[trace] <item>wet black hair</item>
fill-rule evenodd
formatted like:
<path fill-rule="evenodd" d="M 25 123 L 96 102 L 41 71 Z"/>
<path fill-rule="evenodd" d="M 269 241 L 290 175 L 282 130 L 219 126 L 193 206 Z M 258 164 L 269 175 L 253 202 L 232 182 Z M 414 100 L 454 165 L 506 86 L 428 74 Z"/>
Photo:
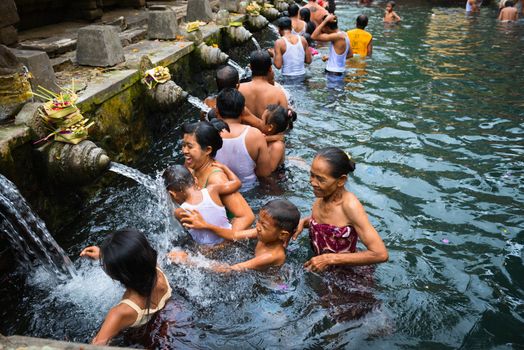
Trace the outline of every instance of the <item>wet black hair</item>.
<path fill-rule="evenodd" d="M 251 51 L 250 60 L 250 66 L 253 76 L 265 76 L 268 74 L 272 64 L 271 58 L 269 54 L 266 50 L 257 50 L 252 52 Z"/>
<path fill-rule="evenodd" d="M 289 17 L 294 17 L 298 15 L 300 8 L 297 4 L 291 4 L 288 8 L 288 13 Z"/>
<path fill-rule="evenodd" d="M 184 134 L 188 134 L 195 135 L 195 138 L 200 147 L 205 150 L 208 146 L 212 148 L 210 156 L 215 157 L 218 150 L 222 147 L 223 143 L 222 139 L 220 135 L 220 131 L 225 130 L 229 131 L 229 127 L 223 120 L 217 119 L 213 119 L 210 121 L 202 121 L 194 123 L 184 123 L 182 126 L 182 130 Z"/>
<path fill-rule="evenodd" d="M 239 81 L 239 75 L 237 70 L 231 66 L 227 65 L 218 69 L 216 72 L 215 78 L 218 90 L 219 92 L 225 88 L 236 88 Z"/>
<path fill-rule="evenodd" d="M 319 150 L 316 156 L 324 159 L 330 166 L 331 170 L 330 175 L 335 178 L 339 178 L 344 175 L 347 175 L 355 170 L 356 166 L 355 162 L 351 160 L 349 156 L 344 151 L 337 147 L 329 147 Z"/>
<path fill-rule="evenodd" d="M 271 217 L 272 217 L 279 229 L 285 230 L 292 234 L 294 233 L 299 223 L 300 219 L 300 213 L 296 206 L 288 200 L 282 199 L 276 199 L 270 201 L 263 206 L 260 211 L 264 211 Z"/>
<path fill-rule="evenodd" d="M 301 8 L 299 12 L 300 14 L 301 19 L 306 22 L 310 22 L 311 20 L 311 13 L 309 9 L 307 8 Z"/>
<path fill-rule="evenodd" d="M 302 36 L 306 39 L 306 42 L 307 40 L 309 46 L 312 47 L 314 46 L 314 42 L 312 38 L 311 39 L 311 34 L 307 32 Z"/>
<path fill-rule="evenodd" d="M 275 126 L 275 133 L 281 133 L 287 130 L 293 128 L 293 123 L 296 119 L 296 113 L 290 109 L 286 109 L 279 105 L 273 104 L 269 104 L 266 108 L 269 112 L 266 122 L 266 124 L 271 124 Z"/>
<path fill-rule="evenodd" d="M 391 6 L 393 9 L 396 5 L 397 4 L 393 1 L 388 1 L 386 5 L 391 5 Z"/>
<path fill-rule="evenodd" d="M 338 22 L 335 18 L 335 20 L 327 22 L 325 25 L 325 27 L 327 27 L 332 30 L 334 30 L 338 29 Z M 322 19 L 322 21 L 324 21 L 328 15 L 325 15 Z"/>
<path fill-rule="evenodd" d="M 507 0 L 505 3 L 505 7 L 513 7 L 514 5 L 513 1 L 509 0 Z"/>
<path fill-rule="evenodd" d="M 364 29 L 368 24 L 368 17 L 365 15 L 359 15 L 356 20 L 356 27 L 362 29 Z"/>
<path fill-rule="evenodd" d="M 284 30 L 291 30 L 292 28 L 292 22 L 290 18 L 288 17 L 282 17 L 277 21 L 277 25 L 279 29 Z"/>
<path fill-rule="evenodd" d="M 306 25 L 306 33 L 310 35 L 314 32 L 316 28 L 316 24 L 312 21 L 308 21 Z"/>
<path fill-rule="evenodd" d="M 100 262 L 104 270 L 110 278 L 118 281 L 128 288 L 147 298 L 146 309 L 150 307 L 151 296 L 157 280 L 157 252 L 151 246 L 143 233 L 135 229 L 127 228 L 113 232 L 110 236 L 105 239 L 100 248 L 101 254 Z"/>
<path fill-rule="evenodd" d="M 162 175 L 166 188 L 171 191 L 181 192 L 188 188 L 192 187 L 195 183 L 194 178 L 189 170 L 185 166 L 181 165 L 172 165 L 165 169 Z"/>
<path fill-rule="evenodd" d="M 245 99 L 243 95 L 236 89 L 230 88 L 226 88 L 221 91 L 218 95 L 216 101 L 216 106 L 220 116 L 223 118 L 233 118 L 235 119 L 240 117 L 244 108 L 245 104 Z"/>

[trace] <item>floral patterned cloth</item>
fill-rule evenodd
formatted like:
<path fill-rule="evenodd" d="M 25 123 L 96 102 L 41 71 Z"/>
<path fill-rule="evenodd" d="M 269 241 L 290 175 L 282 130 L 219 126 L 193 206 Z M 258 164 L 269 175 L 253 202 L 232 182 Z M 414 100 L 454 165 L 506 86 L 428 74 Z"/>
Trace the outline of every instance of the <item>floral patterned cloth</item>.
<path fill-rule="evenodd" d="M 312 248 L 316 255 L 327 253 L 342 253 L 347 252 L 354 253 L 356 250 L 356 244 L 358 239 L 358 235 L 354 227 L 350 226 L 338 227 L 333 225 L 317 223 L 313 218 L 311 218 L 309 232 Z"/>

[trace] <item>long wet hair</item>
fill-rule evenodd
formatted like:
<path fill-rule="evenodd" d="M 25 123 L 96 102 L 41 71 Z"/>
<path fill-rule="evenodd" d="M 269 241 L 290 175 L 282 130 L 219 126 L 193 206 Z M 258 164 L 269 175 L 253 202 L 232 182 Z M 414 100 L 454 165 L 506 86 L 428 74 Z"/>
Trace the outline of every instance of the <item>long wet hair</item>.
<path fill-rule="evenodd" d="M 293 128 L 293 123 L 296 119 L 296 114 L 292 110 L 286 109 L 279 105 L 271 104 L 266 107 L 269 113 L 265 124 L 272 124 L 275 128 L 274 132 L 277 134 Z"/>
<path fill-rule="evenodd" d="M 330 175 L 335 178 L 339 178 L 344 175 L 347 175 L 355 170 L 356 166 L 355 162 L 351 159 L 347 153 L 337 147 L 328 147 L 320 150 L 315 156 L 323 159 L 329 164 L 330 168 Z"/>
<path fill-rule="evenodd" d="M 195 181 L 194 178 L 190 172 L 185 166 L 181 165 L 172 165 L 167 168 L 162 175 L 166 187 L 169 191 L 173 191 L 178 192 L 183 191 L 195 185 Z"/>
<path fill-rule="evenodd" d="M 210 155 L 213 159 L 215 157 L 217 152 L 223 145 L 223 141 L 220 135 L 220 132 L 225 129 L 225 130 L 230 131 L 229 127 L 223 120 L 217 119 L 213 119 L 210 121 L 202 121 L 194 123 L 187 123 L 183 124 L 182 129 L 184 134 L 194 135 L 196 140 L 200 147 L 204 150 L 209 147 L 213 148 Z"/>
<path fill-rule="evenodd" d="M 113 232 L 101 245 L 101 264 L 104 270 L 109 277 L 120 282 L 127 288 L 135 291 L 142 296 L 146 298 L 146 309 L 150 307 L 152 293 L 157 281 L 157 252 L 151 246 L 143 233 L 135 229 L 129 228 Z"/>

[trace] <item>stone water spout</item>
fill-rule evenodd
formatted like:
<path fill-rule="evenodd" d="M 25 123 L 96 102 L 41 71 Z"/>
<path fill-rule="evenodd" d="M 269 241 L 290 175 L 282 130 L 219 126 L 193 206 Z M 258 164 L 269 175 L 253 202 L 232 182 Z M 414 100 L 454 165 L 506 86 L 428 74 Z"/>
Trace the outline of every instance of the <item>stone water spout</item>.
<path fill-rule="evenodd" d="M 197 51 L 201 59 L 206 66 L 215 66 L 223 64 L 227 62 L 229 58 L 229 56 L 218 48 L 213 47 L 209 46 L 204 43 L 202 43 L 197 47 Z"/>
<path fill-rule="evenodd" d="M 63 184 L 80 185 L 89 183 L 104 173 L 109 168 L 110 160 L 105 151 L 90 140 L 85 140 L 76 145 L 66 143 L 56 142 L 49 143 L 37 149 L 37 152 L 41 155 L 45 169 L 49 178 L 58 183 Z"/>
<path fill-rule="evenodd" d="M 278 1 L 276 0 L 274 3 L 276 9 L 281 12 L 287 11 L 290 5 L 285 1 Z"/>
<path fill-rule="evenodd" d="M 270 21 L 273 21 L 281 17 L 280 11 L 273 7 L 269 8 L 262 8 L 261 14 L 265 17 Z"/>
<path fill-rule="evenodd" d="M 264 16 L 260 15 L 256 16 L 249 16 L 247 22 L 250 28 L 250 29 L 257 30 L 257 31 L 262 29 L 266 27 L 269 23 L 269 22 Z"/>
<path fill-rule="evenodd" d="M 186 100 L 188 95 L 181 87 L 177 85 L 174 81 L 170 80 L 163 84 L 159 84 L 153 89 L 147 90 L 147 94 L 154 102 L 155 107 L 163 111 L 166 111 L 179 104 Z"/>
<path fill-rule="evenodd" d="M 250 32 L 245 28 L 241 26 L 237 27 L 228 27 L 228 31 L 227 32 L 232 41 L 237 44 L 240 44 L 250 40 L 253 35 L 251 32 Z"/>

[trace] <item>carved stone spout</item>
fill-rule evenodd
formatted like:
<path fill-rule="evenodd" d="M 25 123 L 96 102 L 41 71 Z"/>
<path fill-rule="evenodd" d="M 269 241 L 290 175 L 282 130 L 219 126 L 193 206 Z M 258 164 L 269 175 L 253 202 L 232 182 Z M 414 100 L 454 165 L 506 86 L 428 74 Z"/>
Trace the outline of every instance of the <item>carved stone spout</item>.
<path fill-rule="evenodd" d="M 209 46 L 204 43 L 202 43 L 197 47 L 197 51 L 201 59 L 206 66 L 215 66 L 225 64 L 229 58 L 229 56 L 223 52 L 218 48 L 213 47 Z"/>
<path fill-rule="evenodd" d="M 173 107 L 185 101 L 187 97 L 187 93 L 173 81 L 171 80 L 163 84 L 159 84 L 153 89 L 147 91 L 148 96 L 153 100 L 152 103 L 154 107 L 160 110 L 168 110 Z"/>
<path fill-rule="evenodd" d="M 269 23 L 269 22 L 264 16 L 258 15 L 260 16 L 249 16 L 248 20 L 248 24 L 251 30 L 260 30 L 266 27 Z"/>
<path fill-rule="evenodd" d="M 85 140 L 76 145 L 58 142 L 53 142 L 36 149 L 41 155 L 48 177 L 57 183 L 62 184 L 81 185 L 89 183 L 105 172 L 109 168 L 110 160 L 105 151 L 89 140 Z"/>
<path fill-rule="evenodd" d="M 240 44 L 250 40 L 253 34 L 250 32 L 245 28 L 241 26 L 237 27 L 228 27 L 228 34 L 232 41 L 237 44 Z"/>
<path fill-rule="evenodd" d="M 273 7 L 271 8 L 263 8 L 261 12 L 261 14 L 265 17 L 270 21 L 273 21 L 277 19 L 281 16 L 280 11 Z"/>

